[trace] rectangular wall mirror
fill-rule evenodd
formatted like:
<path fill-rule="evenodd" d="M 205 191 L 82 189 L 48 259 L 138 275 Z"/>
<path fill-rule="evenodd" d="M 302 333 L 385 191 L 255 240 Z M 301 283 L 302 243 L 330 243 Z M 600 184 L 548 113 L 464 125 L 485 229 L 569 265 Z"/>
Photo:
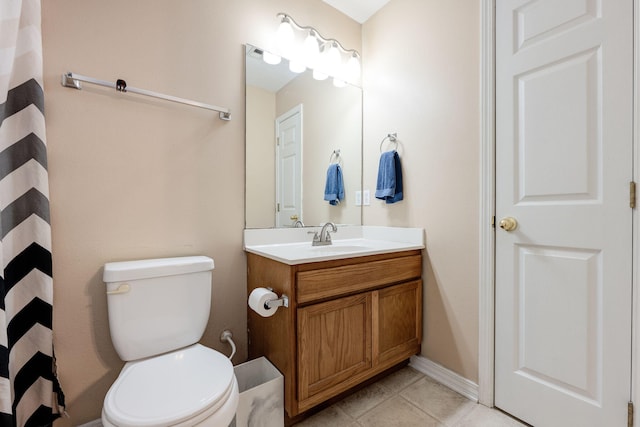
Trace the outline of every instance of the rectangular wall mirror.
<path fill-rule="evenodd" d="M 362 189 L 362 89 L 355 86 L 335 87 L 331 79 L 315 80 L 310 69 L 300 73 L 291 73 L 286 58 L 274 66 L 263 61 L 264 50 L 246 44 L 246 210 L 245 214 L 246 228 L 293 227 L 299 220 L 306 226 L 315 226 L 329 221 L 339 224 L 362 225 L 362 207 L 356 204 L 356 192 Z M 334 206 L 324 199 L 327 171 L 330 164 L 338 162 L 341 166 L 346 197 Z"/>

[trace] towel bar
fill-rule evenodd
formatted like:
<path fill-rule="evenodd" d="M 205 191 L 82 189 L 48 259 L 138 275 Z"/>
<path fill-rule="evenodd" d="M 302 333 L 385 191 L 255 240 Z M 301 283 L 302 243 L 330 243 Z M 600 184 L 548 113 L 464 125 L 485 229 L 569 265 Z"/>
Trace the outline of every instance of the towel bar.
<path fill-rule="evenodd" d="M 183 104 L 215 111 L 219 113 L 219 118 L 228 122 L 231 118 L 231 111 L 227 108 L 207 104 L 197 101 L 186 99 L 142 89 L 127 86 L 125 80 L 118 79 L 115 84 L 110 82 L 89 77 L 70 72 L 62 74 L 61 84 L 65 87 L 80 89 L 82 88 L 80 81 L 101 86 L 113 88 L 122 93 L 129 92 Z"/>

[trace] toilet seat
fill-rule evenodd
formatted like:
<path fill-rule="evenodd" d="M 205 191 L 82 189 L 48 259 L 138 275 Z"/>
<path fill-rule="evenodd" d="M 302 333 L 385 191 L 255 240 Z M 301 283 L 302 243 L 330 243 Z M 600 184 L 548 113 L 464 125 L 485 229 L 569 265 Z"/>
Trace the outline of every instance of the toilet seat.
<path fill-rule="evenodd" d="M 229 413 L 220 415 L 231 421 L 235 413 L 238 397 L 238 389 L 232 363 L 223 354 L 198 344 L 189 347 L 147 359 L 127 363 L 108 392 L 103 405 L 103 416 L 108 423 L 120 427 L 185 426 L 201 422 L 219 411 Z"/>

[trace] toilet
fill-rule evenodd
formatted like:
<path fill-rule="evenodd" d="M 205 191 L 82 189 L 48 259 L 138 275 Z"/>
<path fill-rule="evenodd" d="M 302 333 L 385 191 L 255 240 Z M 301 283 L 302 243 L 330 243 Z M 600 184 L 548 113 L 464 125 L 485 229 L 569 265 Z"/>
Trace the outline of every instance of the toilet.
<path fill-rule="evenodd" d="M 198 343 L 209 320 L 211 295 L 211 280 L 214 263 L 212 259 L 203 256 L 106 263 L 102 280 L 106 283 L 109 324 L 112 342 L 119 356 L 126 363 L 105 397 L 102 412 L 102 426 L 132 427 L 179 426 L 226 427 L 233 421 L 239 398 L 238 386 L 231 361 L 222 354 Z"/>

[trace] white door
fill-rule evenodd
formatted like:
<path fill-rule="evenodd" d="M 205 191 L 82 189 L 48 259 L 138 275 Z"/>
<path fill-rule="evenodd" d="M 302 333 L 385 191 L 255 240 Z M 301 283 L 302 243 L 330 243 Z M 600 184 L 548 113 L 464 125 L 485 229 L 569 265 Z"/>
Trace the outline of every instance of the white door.
<path fill-rule="evenodd" d="M 631 371 L 632 211 L 629 204 L 629 183 L 632 178 L 632 80 L 633 0 L 496 0 L 496 221 L 509 216 L 519 224 L 512 232 L 496 227 L 496 306 L 495 406 L 537 427 L 567 426 L 598 427 L 626 425 Z"/>
<path fill-rule="evenodd" d="M 302 221 L 302 125 L 302 105 L 298 105 L 276 119 L 276 135 L 277 139 L 276 156 L 276 227 L 292 225 L 298 219 Z"/>

